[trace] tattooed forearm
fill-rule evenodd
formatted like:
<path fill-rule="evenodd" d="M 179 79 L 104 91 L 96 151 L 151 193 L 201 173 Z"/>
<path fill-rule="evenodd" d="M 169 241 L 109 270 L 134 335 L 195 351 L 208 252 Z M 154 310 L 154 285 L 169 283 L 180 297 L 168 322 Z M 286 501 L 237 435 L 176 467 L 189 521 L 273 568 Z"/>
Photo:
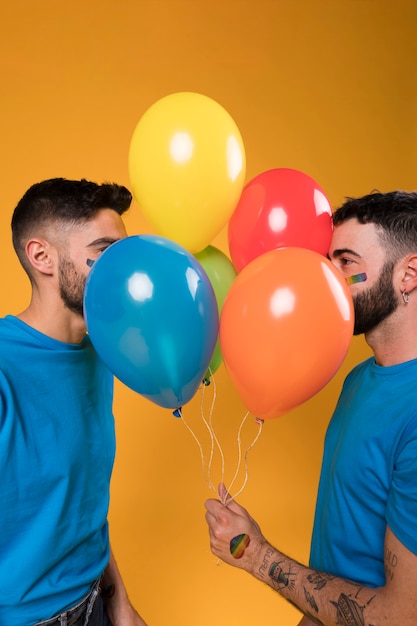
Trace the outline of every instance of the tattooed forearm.
<path fill-rule="evenodd" d="M 263 580 L 306 615 L 310 621 L 321 626 L 331 624 L 339 626 L 372 626 L 367 620 L 367 606 L 377 597 L 376 593 L 370 594 L 370 589 L 353 581 L 347 580 L 327 573 L 316 571 L 301 565 L 278 551 L 270 547 L 265 547 L 261 561 L 255 571 L 256 575 Z M 390 561 L 393 568 L 397 563 L 396 557 L 390 553 L 385 556 L 386 562 Z"/>

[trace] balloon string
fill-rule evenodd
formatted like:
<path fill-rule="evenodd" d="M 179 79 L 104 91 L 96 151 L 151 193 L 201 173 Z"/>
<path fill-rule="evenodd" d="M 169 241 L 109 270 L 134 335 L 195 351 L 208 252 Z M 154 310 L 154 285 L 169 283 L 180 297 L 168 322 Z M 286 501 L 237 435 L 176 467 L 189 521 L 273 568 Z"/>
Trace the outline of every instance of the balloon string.
<path fill-rule="evenodd" d="M 259 427 L 256 436 L 252 442 L 245 451 L 244 456 L 245 477 L 243 483 L 241 487 L 234 495 L 230 495 L 231 488 L 235 482 L 239 472 L 241 464 L 241 432 L 244 424 L 249 414 L 249 411 L 244 417 L 241 423 L 238 434 L 238 462 L 236 471 L 230 484 L 227 490 L 228 494 L 226 501 L 232 501 L 242 493 L 247 483 L 249 475 L 248 459 L 248 455 L 250 451 L 255 445 L 259 438 L 261 434 L 263 426 L 263 420 L 255 417 L 255 420 Z"/>
<path fill-rule="evenodd" d="M 181 418 L 184 424 L 189 431 L 196 442 L 200 452 L 203 476 L 207 483 L 209 488 L 210 489 L 217 493 L 217 491 L 211 479 L 211 473 L 214 454 L 214 448 L 216 443 L 221 459 L 221 480 L 224 481 L 224 466 L 225 468 L 224 456 L 222 448 L 214 430 L 212 420 L 213 412 L 216 399 L 216 386 L 213 375 L 210 380 L 213 382 L 213 395 L 209 411 L 209 421 L 205 417 L 203 408 L 206 384 L 203 384 L 200 405 L 201 418 L 208 431 L 210 438 L 210 450 L 209 459 L 207 465 L 207 475 L 206 472 L 206 460 L 203 448 L 197 436 L 184 418 L 183 412 L 181 412 Z M 209 367 L 209 371 L 211 375 L 211 371 Z"/>
<path fill-rule="evenodd" d="M 237 478 L 240 469 L 241 463 L 242 454 L 241 435 L 242 429 L 248 417 L 249 413 L 247 412 L 243 418 L 239 427 L 237 439 L 238 457 L 237 465 L 235 473 L 227 490 L 230 495 L 230 493 L 232 488 Z"/>
<path fill-rule="evenodd" d="M 200 452 L 203 476 L 209 488 L 217 494 L 217 490 L 214 485 L 211 477 L 214 454 L 214 449 L 216 444 L 221 460 L 221 482 L 224 483 L 225 471 L 225 463 L 224 454 L 219 440 L 215 432 L 213 425 L 213 414 L 216 397 L 216 387 L 214 377 L 210 376 L 213 383 L 213 395 L 209 411 L 209 416 L 208 421 L 205 417 L 203 408 L 206 384 L 203 384 L 200 405 L 201 418 L 208 431 L 210 438 L 210 451 L 206 475 L 206 460 L 203 447 L 197 436 L 184 418 L 183 411 L 181 413 L 181 419 L 184 424 L 196 442 Z M 249 472 L 248 463 L 248 454 L 258 440 L 261 434 L 264 421 L 256 417 L 255 420 L 259 427 L 256 436 L 243 455 L 245 471 L 245 475 L 243 483 L 241 487 L 234 495 L 230 495 L 230 492 L 237 479 L 242 463 L 242 445 L 241 436 L 244 425 L 249 415 L 247 411 L 239 427 L 237 439 L 238 455 L 237 467 L 235 473 L 227 490 L 226 500 L 231 501 L 241 494 L 247 484 Z"/>
<path fill-rule="evenodd" d="M 201 444 L 197 437 L 191 428 L 186 421 L 182 412 L 181 416 L 181 420 L 189 431 L 196 442 L 200 452 L 202 467 L 203 477 L 205 474 L 205 461 L 203 449 Z"/>
<path fill-rule="evenodd" d="M 214 436 L 213 431 L 204 416 L 204 411 L 203 407 L 205 395 L 205 391 L 206 385 L 203 385 L 200 403 L 200 411 L 203 422 L 209 434 L 210 440 L 210 451 L 209 460 L 207 466 L 207 479 L 205 472 L 205 463 L 204 454 L 201 447 L 201 451 L 202 469 L 204 478 L 205 478 L 209 488 L 215 491 L 215 488 L 212 482 L 211 477 L 211 469 L 212 461 L 214 453 Z M 210 411 L 210 417 L 212 412 L 214 404 L 214 399 L 211 404 Z M 215 389 L 214 394 L 215 396 Z"/>
<path fill-rule="evenodd" d="M 207 421 L 204 416 L 204 411 L 201 404 L 201 416 L 210 434 L 212 442 L 208 466 L 208 483 L 210 488 L 217 494 L 217 491 L 211 479 L 212 464 L 214 455 L 214 441 L 216 445 L 221 459 L 221 482 L 224 482 L 225 466 L 224 454 L 219 440 L 216 434 L 213 424 L 213 414 L 216 398 L 216 385 L 214 377 L 211 373 L 210 367 L 209 370 L 213 386 L 213 396 L 209 412 L 209 420 Z"/>

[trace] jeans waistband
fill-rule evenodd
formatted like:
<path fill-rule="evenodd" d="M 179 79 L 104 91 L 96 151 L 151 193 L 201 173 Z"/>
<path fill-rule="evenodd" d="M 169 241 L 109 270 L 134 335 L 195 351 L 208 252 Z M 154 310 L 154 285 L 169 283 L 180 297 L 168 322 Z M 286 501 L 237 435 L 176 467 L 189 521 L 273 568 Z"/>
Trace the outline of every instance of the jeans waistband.
<path fill-rule="evenodd" d="M 80 603 L 68 610 L 47 620 L 39 622 L 33 626 L 86 626 L 94 606 L 96 599 L 100 592 L 100 578 L 93 585 L 89 593 Z"/>

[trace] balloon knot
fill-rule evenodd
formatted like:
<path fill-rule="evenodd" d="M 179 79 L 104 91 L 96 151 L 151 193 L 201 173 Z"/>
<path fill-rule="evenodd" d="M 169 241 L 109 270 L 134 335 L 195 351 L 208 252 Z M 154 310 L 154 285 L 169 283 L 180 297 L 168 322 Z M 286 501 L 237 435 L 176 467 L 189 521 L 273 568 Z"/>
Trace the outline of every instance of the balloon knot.
<path fill-rule="evenodd" d="M 173 411 L 173 415 L 178 418 L 181 418 L 182 416 L 182 407 L 180 407 Z"/>
<path fill-rule="evenodd" d="M 203 378 L 202 382 L 204 386 L 209 386 L 211 383 L 210 378 Z"/>
<path fill-rule="evenodd" d="M 264 422 L 264 420 L 260 418 L 256 417 L 255 418 L 255 422 L 259 424 L 260 425 L 262 425 Z"/>

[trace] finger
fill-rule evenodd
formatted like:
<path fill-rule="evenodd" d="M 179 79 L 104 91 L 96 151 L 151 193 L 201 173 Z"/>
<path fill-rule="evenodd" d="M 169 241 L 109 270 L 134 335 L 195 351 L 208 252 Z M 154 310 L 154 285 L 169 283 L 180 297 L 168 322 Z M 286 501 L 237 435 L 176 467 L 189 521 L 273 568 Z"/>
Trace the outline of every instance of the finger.
<path fill-rule="evenodd" d="M 218 492 L 220 500 L 224 503 L 227 498 L 230 498 L 230 494 L 229 494 L 225 485 L 222 481 L 218 486 Z"/>
<path fill-rule="evenodd" d="M 224 484 L 225 483 L 220 483 L 218 489 L 220 499 L 224 506 L 235 512 L 239 512 L 239 510 L 244 510 L 235 501 L 233 497 L 229 492 Z"/>
<path fill-rule="evenodd" d="M 247 516 L 246 510 L 240 505 L 236 502 L 227 490 L 223 483 L 219 486 L 219 493 L 223 506 L 225 507 L 234 513 L 241 516 Z"/>
<path fill-rule="evenodd" d="M 205 507 L 207 511 L 211 513 L 214 516 L 218 515 L 223 509 L 224 511 L 224 507 L 218 500 L 212 499 L 208 499 L 205 503 Z"/>
<path fill-rule="evenodd" d="M 208 510 L 205 515 L 205 519 L 207 523 L 209 528 L 209 532 L 211 533 L 214 527 L 217 525 L 217 521 L 214 515 L 212 515 Z"/>

